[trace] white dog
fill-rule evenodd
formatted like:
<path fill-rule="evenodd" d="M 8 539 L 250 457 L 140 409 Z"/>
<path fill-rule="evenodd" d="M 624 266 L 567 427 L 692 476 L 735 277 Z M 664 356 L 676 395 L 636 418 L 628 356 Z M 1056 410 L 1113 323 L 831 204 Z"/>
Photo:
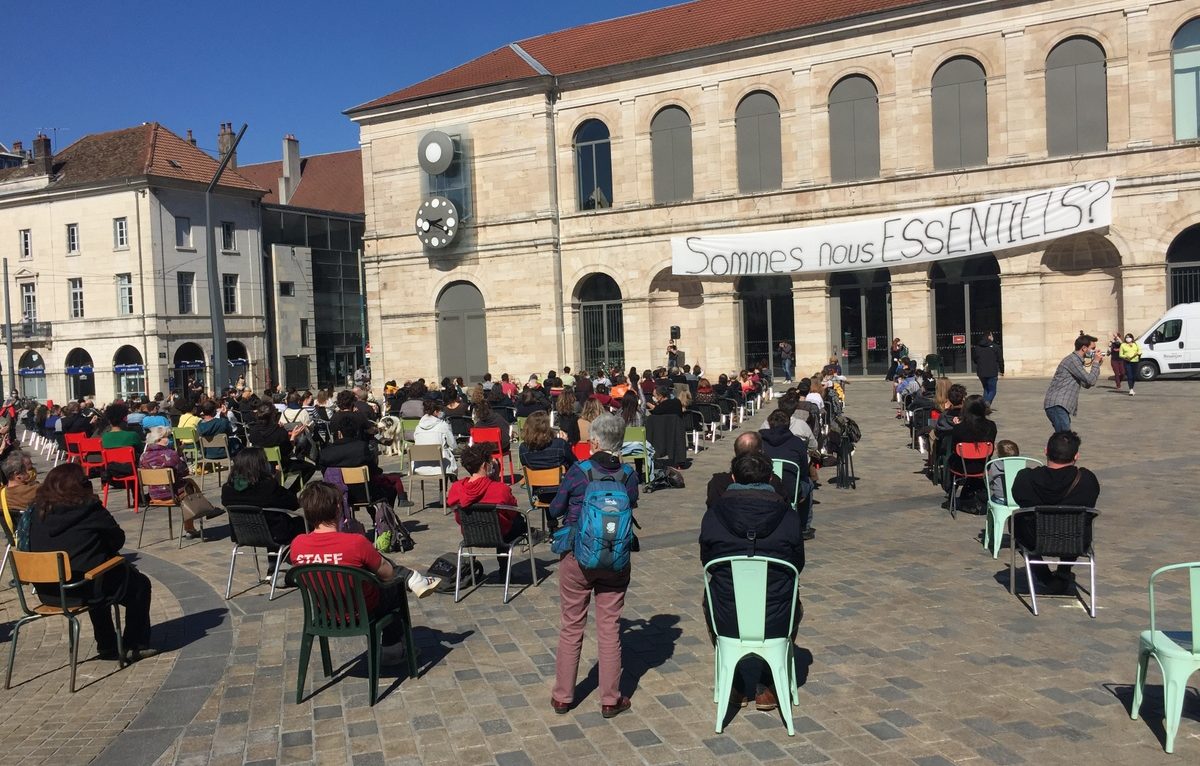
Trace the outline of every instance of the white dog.
<path fill-rule="evenodd" d="M 401 419 L 391 415 L 386 415 L 377 421 L 377 429 L 376 438 L 381 447 L 380 454 L 385 455 L 399 456 L 402 452 L 403 435 L 401 431 Z"/>

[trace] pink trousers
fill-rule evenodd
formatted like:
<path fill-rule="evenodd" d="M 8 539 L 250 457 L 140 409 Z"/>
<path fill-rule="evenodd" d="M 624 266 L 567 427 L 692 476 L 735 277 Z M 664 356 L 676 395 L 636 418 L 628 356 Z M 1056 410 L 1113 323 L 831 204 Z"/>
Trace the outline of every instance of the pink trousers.
<path fill-rule="evenodd" d="M 623 671 L 619 620 L 623 607 L 630 576 L 628 568 L 622 572 L 582 570 L 572 553 L 561 558 L 558 568 L 560 603 L 560 632 L 556 660 L 556 679 L 552 696 L 557 702 L 573 703 L 589 602 L 595 593 L 599 670 L 599 689 L 602 705 L 615 705 L 620 699 L 620 682 Z"/>

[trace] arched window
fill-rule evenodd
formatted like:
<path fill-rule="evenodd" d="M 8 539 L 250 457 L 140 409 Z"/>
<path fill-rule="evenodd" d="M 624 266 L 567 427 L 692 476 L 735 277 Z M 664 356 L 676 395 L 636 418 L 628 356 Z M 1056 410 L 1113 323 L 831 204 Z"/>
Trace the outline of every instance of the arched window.
<path fill-rule="evenodd" d="M 1193 19 L 1179 29 L 1172 40 L 1174 95 L 1175 133 L 1176 140 L 1187 140 L 1200 138 L 1200 19 Z"/>
<path fill-rule="evenodd" d="M 610 134 L 608 128 L 601 120 L 586 120 L 576 131 L 574 139 L 576 159 L 577 195 L 579 210 L 591 210 L 611 207 L 613 200 L 613 189 Z"/>
<path fill-rule="evenodd" d="M 983 67 L 973 59 L 960 57 L 950 59 L 938 68 L 932 79 L 932 124 L 934 166 L 938 169 L 950 169 L 986 165 L 988 158 L 988 139 L 986 77 Z"/>
<path fill-rule="evenodd" d="M 868 77 L 853 75 L 840 80 L 830 92 L 828 107 L 829 111 L 831 180 L 835 182 L 877 178 L 880 172 L 879 116 L 877 88 Z"/>
<path fill-rule="evenodd" d="M 1200 225 L 1194 225 L 1179 234 L 1169 247 L 1166 258 L 1168 269 L 1168 304 L 1174 306 L 1183 303 L 1200 301 Z"/>
<path fill-rule="evenodd" d="M 782 184 L 780 111 L 777 100 L 767 92 L 757 91 L 748 95 L 738 104 L 735 114 L 735 125 L 737 149 L 738 186 L 740 192 L 745 193 L 779 189 Z"/>
<path fill-rule="evenodd" d="M 1104 49 L 1092 39 L 1081 37 L 1074 37 L 1063 41 L 1052 49 L 1046 60 L 1045 84 L 1046 90 L 1047 146 L 1050 157 L 1106 150 L 1108 144 L 1106 60 Z"/>
<path fill-rule="evenodd" d="M 690 119 L 686 111 L 679 107 L 669 106 L 659 111 L 651 120 L 651 134 L 654 202 L 663 203 L 692 199 L 693 191 L 693 175 L 691 129 Z"/>
<path fill-rule="evenodd" d="M 581 359 L 584 369 L 591 371 L 602 369 L 623 368 L 625 364 L 624 354 L 622 293 L 619 286 L 613 278 L 604 273 L 594 273 L 582 281 L 576 291 L 579 310 L 578 316 Z"/>

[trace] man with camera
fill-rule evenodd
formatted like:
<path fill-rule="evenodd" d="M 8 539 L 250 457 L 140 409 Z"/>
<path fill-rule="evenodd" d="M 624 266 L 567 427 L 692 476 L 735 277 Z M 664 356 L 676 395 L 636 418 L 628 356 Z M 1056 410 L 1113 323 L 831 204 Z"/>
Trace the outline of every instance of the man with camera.
<path fill-rule="evenodd" d="M 1075 340 L 1073 353 L 1064 358 L 1059 364 L 1050 383 L 1044 399 L 1044 409 L 1056 433 L 1071 430 L 1071 416 L 1077 414 L 1080 389 L 1093 387 L 1102 373 L 1104 353 L 1097 349 L 1097 338 L 1081 333 Z"/>

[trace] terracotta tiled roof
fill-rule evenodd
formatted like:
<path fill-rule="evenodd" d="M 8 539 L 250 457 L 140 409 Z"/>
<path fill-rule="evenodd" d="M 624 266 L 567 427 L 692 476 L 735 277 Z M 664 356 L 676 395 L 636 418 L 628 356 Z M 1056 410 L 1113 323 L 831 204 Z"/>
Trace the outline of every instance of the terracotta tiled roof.
<path fill-rule="evenodd" d="M 518 45 L 553 75 L 560 76 L 606 68 L 812 26 L 921 3 L 925 0 L 695 0 L 679 5 L 585 25 L 519 41 Z M 507 46 L 424 81 L 350 109 L 348 113 L 538 76 L 538 72 Z"/>
<path fill-rule="evenodd" d="M 361 151 L 356 149 L 346 151 L 309 156 L 301 159 L 301 181 L 288 204 L 297 207 L 360 215 L 365 213 Z M 264 204 L 279 205 L 278 183 L 282 173 L 282 161 L 241 166 L 239 172 L 254 183 L 269 190 L 262 200 Z"/>
<path fill-rule="evenodd" d="M 54 188 L 78 186 L 125 178 L 149 177 L 176 180 L 207 185 L 218 164 L 216 160 L 158 123 L 146 123 L 139 126 L 85 136 L 53 155 L 53 172 L 55 179 L 50 185 Z M 219 186 L 258 192 L 266 191 L 231 168 L 226 168 Z M 0 171 L 0 181 L 40 174 L 35 165 Z"/>

